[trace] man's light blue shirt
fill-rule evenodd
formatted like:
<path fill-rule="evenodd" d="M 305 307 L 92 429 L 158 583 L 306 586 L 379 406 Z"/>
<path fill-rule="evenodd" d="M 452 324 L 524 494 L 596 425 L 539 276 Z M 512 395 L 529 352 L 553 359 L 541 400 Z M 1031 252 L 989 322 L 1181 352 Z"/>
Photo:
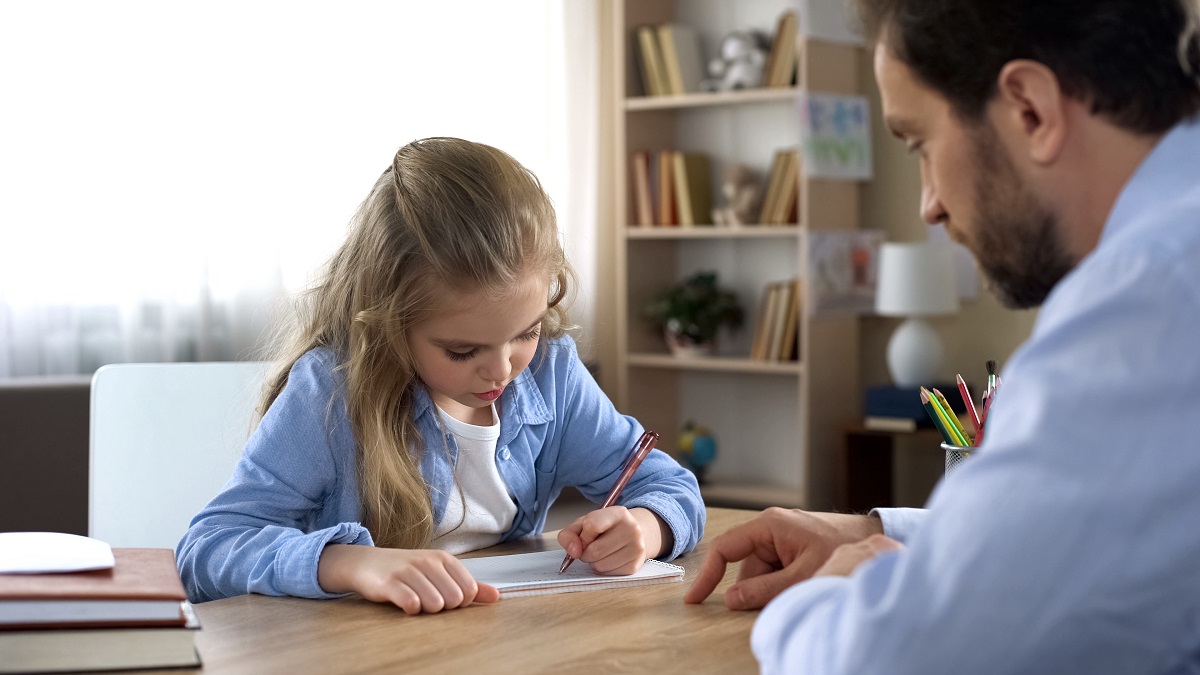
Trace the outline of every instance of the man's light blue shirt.
<path fill-rule="evenodd" d="M 317 563 L 325 544 L 372 544 L 371 536 L 361 522 L 356 461 L 356 444 L 346 412 L 344 379 L 334 352 L 323 347 L 306 353 L 292 366 L 287 384 L 251 436 L 228 484 L 194 519 L 177 548 L 178 567 L 190 600 L 196 602 L 249 593 L 320 598 L 331 597 L 317 583 Z M 572 338 L 564 337 L 543 342 L 531 366 L 515 378 L 498 401 L 500 433 L 496 449 L 496 464 L 518 511 L 503 541 L 542 531 L 550 505 L 565 486 L 573 486 L 593 502 L 603 502 L 643 429 L 635 419 L 619 414 L 580 361 Z M 675 543 L 662 559 L 671 559 L 693 549 L 702 536 L 706 514 L 694 475 L 657 449 L 649 454 L 622 492 L 618 505 L 647 508 L 666 521 Z M 430 488 L 435 522 L 441 522 L 449 498 L 457 498 L 453 470 L 458 445 L 438 423 L 436 409 L 423 387 L 415 387 L 414 416 L 426 446 L 419 469 Z"/>
<path fill-rule="evenodd" d="M 879 674 L 988 673 L 1200 673 L 1200 126 L 1192 122 L 1170 130 L 1137 170 L 1116 201 L 1097 248 L 1057 285 L 1042 309 L 1032 335 L 1007 363 L 981 451 L 936 488 L 924 512 L 883 512 L 886 531 L 908 547 L 862 564 L 852 576 L 819 578 L 797 585 L 771 602 L 756 622 L 751 644 L 764 672 Z"/>

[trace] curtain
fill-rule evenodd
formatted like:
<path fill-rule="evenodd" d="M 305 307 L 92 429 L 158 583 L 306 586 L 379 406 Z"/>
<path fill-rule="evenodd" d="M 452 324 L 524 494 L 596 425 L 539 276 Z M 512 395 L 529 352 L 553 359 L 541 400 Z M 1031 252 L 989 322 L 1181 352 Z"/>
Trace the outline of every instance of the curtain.
<path fill-rule="evenodd" d="M 587 328 L 594 316 L 596 63 L 595 3 L 564 0 L 309 3 L 301 2 L 186 2 L 50 0 L 0 4 L 0 85 L 6 101 L 0 112 L 0 377 L 91 372 L 106 362 L 252 359 L 289 296 L 303 287 L 343 238 L 349 218 L 398 147 L 416 138 L 445 134 L 490 143 L 513 155 L 540 176 L 558 209 L 563 239 L 582 281 L 573 319 Z"/>

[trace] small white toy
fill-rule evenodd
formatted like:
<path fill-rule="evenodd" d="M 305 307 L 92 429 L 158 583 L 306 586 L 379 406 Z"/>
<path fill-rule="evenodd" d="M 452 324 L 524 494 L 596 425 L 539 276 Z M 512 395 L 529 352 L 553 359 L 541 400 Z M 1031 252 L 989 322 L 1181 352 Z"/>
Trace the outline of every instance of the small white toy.
<path fill-rule="evenodd" d="M 701 88 L 706 91 L 727 91 L 761 86 L 764 66 L 767 54 L 764 36 L 754 31 L 734 31 L 725 36 L 720 43 L 717 57 L 709 61 L 707 70 L 710 77 L 701 82 Z"/>

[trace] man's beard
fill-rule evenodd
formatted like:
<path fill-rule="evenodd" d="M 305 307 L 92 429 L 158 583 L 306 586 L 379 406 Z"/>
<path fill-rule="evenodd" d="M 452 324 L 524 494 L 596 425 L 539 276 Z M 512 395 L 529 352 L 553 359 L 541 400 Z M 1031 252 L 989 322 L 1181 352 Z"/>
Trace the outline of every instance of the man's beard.
<path fill-rule="evenodd" d="M 979 159 L 979 169 L 974 187 L 977 207 L 974 254 L 991 290 L 1006 307 L 1020 309 L 1040 306 L 1054 287 L 1077 263 L 1066 251 L 1061 239 L 1058 220 L 1023 184 L 993 129 L 984 122 L 972 134 L 973 151 Z"/>

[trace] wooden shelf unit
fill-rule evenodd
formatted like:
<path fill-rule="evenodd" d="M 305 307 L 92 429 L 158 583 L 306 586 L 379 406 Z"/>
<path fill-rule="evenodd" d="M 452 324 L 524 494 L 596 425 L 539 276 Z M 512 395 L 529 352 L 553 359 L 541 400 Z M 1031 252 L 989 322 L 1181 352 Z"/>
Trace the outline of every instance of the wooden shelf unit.
<path fill-rule="evenodd" d="M 629 97 L 624 100 L 624 108 L 629 111 L 654 110 L 716 105 L 733 105 L 744 103 L 793 100 L 800 90 L 794 86 L 785 88 L 761 88 L 720 92 L 701 92 L 667 96 L 639 96 Z"/>
<path fill-rule="evenodd" d="M 718 441 L 718 459 L 710 466 L 703 494 L 710 505 L 760 508 L 772 505 L 818 509 L 833 508 L 838 497 L 837 466 L 845 428 L 861 421 L 858 363 L 859 320 L 853 316 L 810 316 L 806 308 L 799 320 L 800 361 L 768 363 L 747 358 L 764 284 L 806 275 L 807 238 L 811 230 L 858 228 L 858 185 L 853 182 L 812 179 L 800 173 L 798 222 L 780 226 L 712 227 L 639 227 L 634 224 L 630 170 L 634 150 L 675 150 L 705 152 L 711 157 L 714 201 L 721 203 L 719 186 L 724 166 L 732 162 L 748 164 L 765 179 L 775 150 L 799 146 L 798 96 L 807 89 L 829 93 L 858 94 L 861 48 L 799 39 L 797 85 L 792 87 L 653 97 L 642 94 L 635 55 L 635 29 L 643 24 L 684 23 L 698 31 L 705 60 L 715 55 L 721 37 L 736 29 L 754 28 L 772 35 L 779 14 L 795 5 L 786 0 L 614 0 L 605 4 L 612 90 L 619 93 L 603 114 L 612 116 L 615 174 L 609 195 L 614 207 L 616 311 L 615 397 L 618 407 L 661 434 L 660 448 L 674 453 L 681 427 L 688 419 L 710 427 Z M 722 336 L 716 357 L 685 359 L 669 356 L 665 343 L 641 318 L 641 309 L 658 290 L 704 268 L 718 271 L 721 285 L 737 290 L 747 317 L 741 331 Z"/>

